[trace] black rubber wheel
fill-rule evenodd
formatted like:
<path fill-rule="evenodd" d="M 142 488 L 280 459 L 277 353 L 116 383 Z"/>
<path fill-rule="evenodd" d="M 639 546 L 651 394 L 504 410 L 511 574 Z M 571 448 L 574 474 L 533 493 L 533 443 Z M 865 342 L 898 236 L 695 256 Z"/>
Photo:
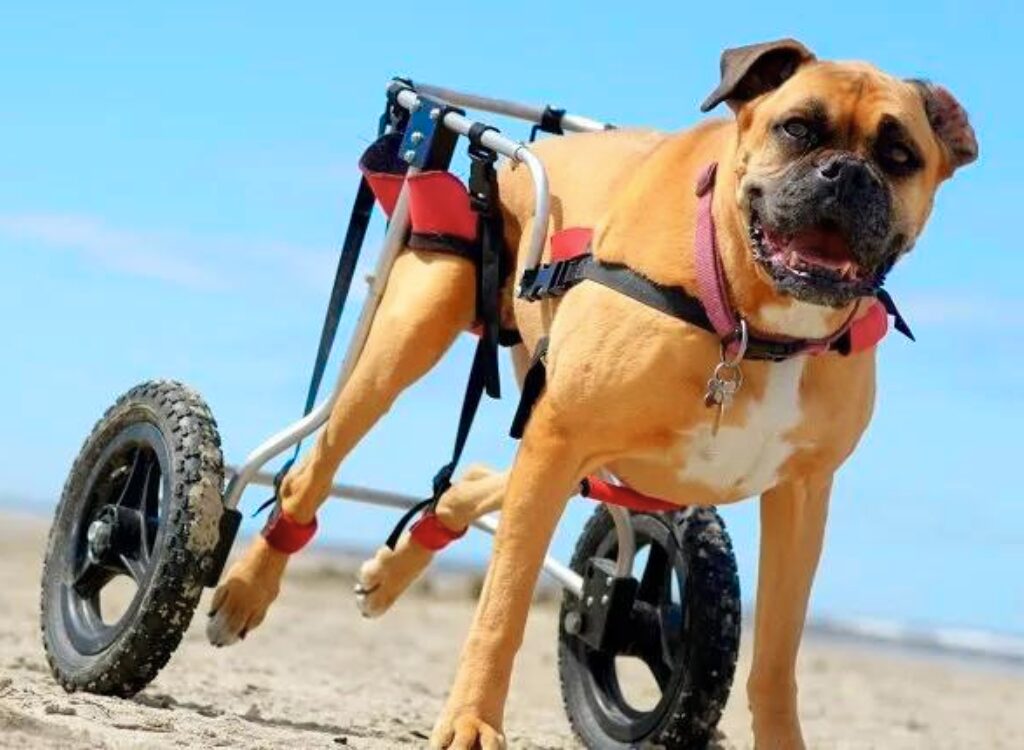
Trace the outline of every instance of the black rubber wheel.
<path fill-rule="evenodd" d="M 704 750 L 712 738 L 733 684 L 741 624 L 739 580 L 731 543 L 722 520 L 713 508 L 693 508 L 673 514 L 633 514 L 637 548 L 633 574 L 639 576 L 639 588 L 633 609 L 634 631 L 625 639 L 629 644 L 616 652 L 597 651 L 565 628 L 579 606 L 576 597 L 568 592 L 563 597 L 559 629 L 559 672 L 565 710 L 576 735 L 586 747 L 595 750 L 654 747 L 675 750 Z M 602 505 L 589 520 L 577 544 L 570 566 L 581 575 L 590 557 L 615 559 L 618 547 L 612 518 Z M 646 674 L 646 691 L 641 700 L 625 684 L 621 674 L 628 666 L 630 675 Z"/>
<path fill-rule="evenodd" d="M 149 381 L 122 396 L 97 423 L 72 466 L 49 535 L 42 578 L 41 625 L 44 646 L 51 671 L 64 688 L 128 697 L 145 687 L 165 665 L 189 625 L 218 543 L 224 473 L 219 434 L 210 410 L 196 392 L 175 381 Z M 134 584 L 134 594 L 124 590 L 119 616 L 109 606 L 115 582 Z"/>

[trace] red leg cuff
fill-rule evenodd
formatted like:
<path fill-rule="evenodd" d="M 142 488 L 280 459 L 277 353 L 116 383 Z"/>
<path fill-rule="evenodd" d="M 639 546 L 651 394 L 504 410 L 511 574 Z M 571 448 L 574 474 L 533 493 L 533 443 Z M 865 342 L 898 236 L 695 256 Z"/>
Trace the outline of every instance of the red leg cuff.
<path fill-rule="evenodd" d="M 280 552 L 287 554 L 292 554 L 302 549 L 313 537 L 317 529 L 317 521 L 315 517 L 309 524 L 300 524 L 283 511 L 278 504 L 271 513 L 261 533 L 271 547 Z"/>
<path fill-rule="evenodd" d="M 453 531 L 443 525 L 432 510 L 426 510 L 410 529 L 410 535 L 417 544 L 431 551 L 437 551 L 442 549 L 452 542 L 460 538 L 466 533 L 467 529 L 465 528 L 458 532 Z"/>

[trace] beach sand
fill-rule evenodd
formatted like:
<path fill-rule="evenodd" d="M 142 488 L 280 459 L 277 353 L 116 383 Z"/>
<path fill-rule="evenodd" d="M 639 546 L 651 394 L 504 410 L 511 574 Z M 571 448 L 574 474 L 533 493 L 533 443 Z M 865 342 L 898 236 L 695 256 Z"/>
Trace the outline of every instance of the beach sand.
<path fill-rule="evenodd" d="M 197 616 L 181 647 L 154 683 L 131 701 L 65 692 L 52 680 L 43 655 L 38 632 L 38 582 L 47 521 L 8 513 L 0 518 L 0 748 L 357 748 L 365 750 L 424 746 L 433 721 L 442 704 L 473 609 L 469 580 L 439 579 L 432 595 L 417 591 L 378 621 L 363 620 L 351 598 L 351 560 L 316 549 L 298 558 L 266 623 L 238 646 L 217 650 L 207 644 L 203 631 L 205 617 Z M 1024 672 L 998 666 L 811 637 L 805 639 L 800 662 L 801 712 L 809 748 L 915 750 L 1024 748 Z M 555 605 L 541 602 L 534 608 L 517 666 L 505 723 L 511 748 L 575 748 L 559 695 L 555 658 L 557 622 Z M 749 662 L 750 638 L 745 636 L 737 682 L 721 725 L 721 749 L 752 748 L 743 684 Z"/>

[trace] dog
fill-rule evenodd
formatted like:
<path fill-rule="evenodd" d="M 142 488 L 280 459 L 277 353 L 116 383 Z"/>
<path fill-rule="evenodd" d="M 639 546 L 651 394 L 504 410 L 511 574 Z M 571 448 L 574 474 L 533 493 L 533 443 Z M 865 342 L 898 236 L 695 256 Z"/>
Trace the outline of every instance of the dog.
<path fill-rule="evenodd" d="M 760 495 L 761 533 L 753 663 L 747 686 L 758 750 L 804 748 L 798 714 L 795 664 L 812 582 L 820 555 L 834 473 L 854 450 L 871 417 L 875 391 L 875 348 L 851 353 L 804 353 L 778 361 L 743 361 L 743 381 L 726 409 L 707 408 L 708 377 L 725 356 L 719 338 L 597 283 L 580 283 L 559 299 L 530 304 L 505 291 L 502 316 L 522 334 L 512 356 L 521 377 L 539 340 L 548 337 L 547 384 L 534 407 L 512 467 L 505 473 L 474 467 L 440 498 L 435 516 L 450 531 L 458 534 L 480 515 L 501 508 L 501 518 L 487 577 L 449 698 L 430 739 L 431 748 L 504 748 L 503 708 L 534 585 L 555 526 L 582 477 L 604 469 L 640 492 L 683 505 L 722 504 Z M 942 86 L 893 77 L 866 63 L 821 61 L 794 39 L 725 50 L 720 81 L 702 108 L 726 104 L 734 117 L 711 120 L 678 134 L 619 129 L 547 140 L 534 146 L 550 177 L 553 208 L 550 230 L 593 226 L 592 253 L 602 262 L 627 266 L 649 280 L 695 293 L 701 280 L 694 239 L 701 219 L 695 185 L 709 163 L 718 164 L 709 208 L 728 304 L 753 333 L 823 341 L 862 316 L 889 269 L 910 251 L 929 217 L 937 187 L 978 155 L 977 141 L 965 111 Z M 282 482 L 281 509 L 297 524 L 312 524 L 340 462 L 406 387 L 430 369 L 475 317 L 475 268 L 467 259 L 408 248 L 398 258 L 361 357 L 312 451 Z M 259 625 L 278 591 L 288 557 L 258 536 L 230 570 L 214 597 L 208 631 L 213 643 L 226 646 Z M 428 564 L 433 554 L 405 535 L 394 550 L 383 548 L 360 570 L 359 605 L 367 616 L 381 615 Z M 506 241 L 523 267 L 534 198 L 527 170 L 507 164 L 499 174 Z"/>

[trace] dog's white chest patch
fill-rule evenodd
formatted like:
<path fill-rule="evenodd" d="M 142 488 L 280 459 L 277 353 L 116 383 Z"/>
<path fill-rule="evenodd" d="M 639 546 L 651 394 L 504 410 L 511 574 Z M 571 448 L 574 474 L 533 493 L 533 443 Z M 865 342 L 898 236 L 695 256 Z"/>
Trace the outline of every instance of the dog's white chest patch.
<path fill-rule="evenodd" d="M 683 465 L 679 472 L 680 480 L 687 482 L 697 482 L 710 488 L 726 500 L 733 500 L 763 492 L 775 484 L 781 467 L 794 451 L 794 446 L 785 439 L 786 434 L 801 421 L 800 385 L 806 357 L 796 357 L 787 361 L 770 365 L 762 398 L 748 405 L 744 426 L 721 425 L 717 435 L 713 435 L 710 423 L 684 433 Z"/>

